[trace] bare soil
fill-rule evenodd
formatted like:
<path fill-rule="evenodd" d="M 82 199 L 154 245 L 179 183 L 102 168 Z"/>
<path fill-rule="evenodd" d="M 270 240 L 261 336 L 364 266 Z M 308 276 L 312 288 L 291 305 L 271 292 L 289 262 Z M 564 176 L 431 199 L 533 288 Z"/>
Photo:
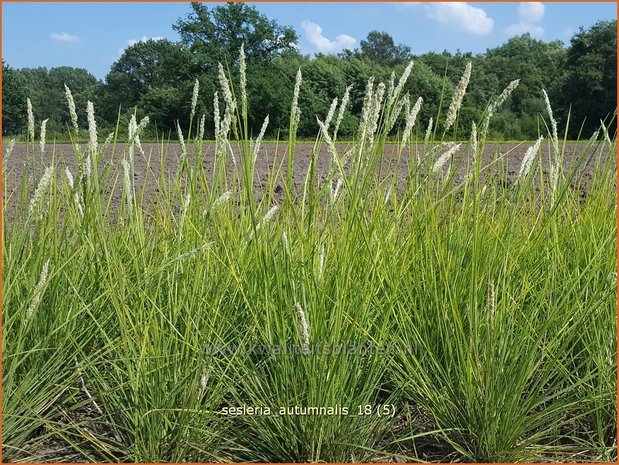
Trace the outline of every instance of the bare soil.
<path fill-rule="evenodd" d="M 33 176 L 34 182 L 29 183 L 33 191 L 46 166 L 56 163 L 56 180 L 63 183 L 67 166 L 75 178 L 77 172 L 76 159 L 72 145 L 67 144 L 49 145 L 42 156 L 37 145 L 33 149 L 19 143 L 9 157 L 3 160 L 3 205 L 6 220 L 10 222 L 14 215 L 24 175 Z M 179 144 L 143 144 L 144 156 L 136 151 L 134 181 L 136 190 L 144 189 L 144 203 L 152 201 L 161 188 L 161 179 L 173 177 L 178 170 L 181 151 Z M 282 186 L 287 174 L 287 144 L 264 143 L 261 148 L 255 164 L 254 191 L 259 199 L 267 187 L 267 181 L 272 173 L 277 175 L 274 190 L 275 200 L 281 200 L 285 194 Z M 485 175 L 496 179 L 507 186 L 517 177 L 524 156 L 531 143 L 488 144 L 485 149 L 482 166 L 492 163 L 485 171 Z M 414 145 L 399 156 L 396 145 L 386 145 L 379 176 L 397 172 L 397 186 L 399 191 L 405 188 L 411 168 L 418 163 L 418 158 L 430 152 L 432 146 Z M 122 201 L 123 170 L 121 162 L 125 155 L 126 145 L 119 144 L 108 148 L 99 162 L 99 171 L 110 169 L 109 185 L 100 186 L 112 195 L 112 209 Z M 581 195 L 586 197 L 586 188 L 596 163 L 601 157 L 616 156 L 609 154 L 607 145 L 600 151 L 597 145 L 587 151 L 585 143 L 568 143 L 565 148 L 565 165 L 567 169 L 584 156 L 593 155 L 588 163 L 580 168 L 582 176 L 574 188 L 581 190 Z M 306 177 L 314 148 L 314 144 L 298 144 L 295 148 L 294 166 L 292 175 L 293 189 L 300 189 Z M 324 145 L 316 153 L 316 176 L 322 183 L 328 179 L 328 172 L 332 158 Z M 469 160 L 469 148 L 464 143 L 454 158 L 454 165 L 457 169 L 456 183 L 464 178 L 466 164 Z M 214 166 L 214 144 L 204 144 L 202 162 L 208 181 L 212 181 Z M 542 146 L 543 171 L 548 172 L 551 161 L 551 145 L 545 140 Z M 242 149 L 232 144 L 236 162 L 241 163 Z M 353 146 L 342 144 L 337 148 L 343 156 Z M 195 166 L 196 160 L 190 146 L 189 166 Z M 229 161 L 227 169 L 229 179 L 234 169 L 233 163 Z M 444 148 L 429 155 L 433 159 L 438 158 Z"/>

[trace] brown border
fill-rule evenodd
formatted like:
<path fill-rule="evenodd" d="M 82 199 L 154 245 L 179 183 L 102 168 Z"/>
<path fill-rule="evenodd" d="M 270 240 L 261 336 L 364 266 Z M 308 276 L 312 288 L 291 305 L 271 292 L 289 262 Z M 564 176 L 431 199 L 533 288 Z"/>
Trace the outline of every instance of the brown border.
<path fill-rule="evenodd" d="M 0 316 L 3 308 L 3 296 L 2 292 L 3 286 L 3 269 L 2 262 L 4 238 L 3 211 L 3 196 L 0 196 L 0 236 L 2 239 L 0 242 Z M 2 455 L 3 452 L 2 441 L 3 436 L 2 431 L 3 422 L 2 407 L 3 403 L 2 399 L 3 393 L 3 376 L 0 374 L 0 461 L 3 462 Z M 0 186 L 4 186 L 2 177 L 3 169 L 2 170 L 4 153 L 3 150 L 3 131 L 2 122 L 0 119 Z M 0 338 L 0 373 L 3 373 L 2 368 L 2 363 L 3 345 L 2 347 L 3 338 Z M 0 0 L 0 30 L 2 27 L 2 0 Z M 3 57 L 2 48 L 2 36 L 0 33 L 0 57 Z M 2 71 L 0 68 L 0 88 L 2 88 Z M 2 332 L 2 318 L 0 318 L 0 332 Z M 0 99 L 0 113 L 2 113 L 2 102 Z"/>
<path fill-rule="evenodd" d="M 57 0 L 0 0 L 0 3 L 152 3 L 156 2 L 163 3 L 189 3 L 197 0 L 62 0 L 61 2 Z M 226 2 L 239 3 L 250 1 L 253 3 L 340 3 L 395 3 L 391 0 L 229 0 Z M 545 0 L 543 3 L 617 3 L 616 0 Z M 475 3 L 521 3 L 511 0 L 480 0 Z M 213 1 L 209 0 L 201 3 L 225 3 L 225 0 L 217 1 Z M 411 0 L 396 0 L 396 2 L 405 3 L 413 2 Z M 426 3 L 439 3 L 439 0 L 426 0 Z M 449 1 L 456 3 L 454 0 Z"/>
<path fill-rule="evenodd" d="M 616 288 L 617 309 L 616 324 L 616 335 L 617 339 L 616 343 L 617 347 L 617 356 L 616 361 L 619 366 L 619 293 Z M 617 372 L 617 401 L 616 408 L 619 404 L 619 369 Z M 615 271 L 619 271 L 619 243 L 616 244 L 617 260 L 616 264 L 617 270 Z M 617 216 L 616 231 L 619 231 L 619 203 L 618 203 L 616 212 Z M 615 443 L 617 446 L 619 443 L 619 427 L 616 432 Z M 616 164 L 616 179 L 619 178 L 619 165 Z M 619 423 L 619 408 L 616 409 L 616 419 Z M 619 184 L 617 184 L 617 199 L 619 199 Z M 619 19 L 619 1 L 617 4 L 617 14 Z M 619 148 L 617 151 L 617 162 L 619 162 Z M 619 92 L 619 79 L 617 82 L 617 89 Z M 619 64 L 617 64 L 617 71 L 619 71 Z M 615 126 L 617 126 L 617 119 L 615 119 Z M 619 454 L 616 462 L 619 463 Z M 617 32 L 619 32 L 619 27 L 617 27 Z M 615 283 L 617 286 L 617 282 L 615 279 Z"/>
<path fill-rule="evenodd" d="M 79 0 L 63 0 L 63 3 L 119 3 L 132 2 L 149 3 L 153 2 L 178 3 L 188 3 L 187 0 Z M 251 0 L 252 2 L 261 3 L 281 2 L 286 3 L 335 3 L 335 0 Z M 616 360 L 619 366 L 619 291 L 616 295 L 617 313 L 616 322 L 617 356 Z M 337 0 L 337 2 L 358 3 L 392 3 L 392 0 Z M 2 122 L 0 119 L 0 186 L 3 186 L 2 172 L 3 154 L 1 150 L 3 142 L 2 131 Z M 0 0 L 0 24 L 2 24 L 2 3 L 34 3 L 28 0 Z M 2 441 L 2 376 L 0 376 L 0 446 Z M 581 0 L 545 0 L 545 3 L 588 3 Z M 0 314 L 2 310 L 3 299 L 2 292 L 2 262 L 0 258 Z M 478 3 L 517 3 L 510 0 L 482 0 Z M 596 0 L 601 3 L 616 3 L 617 9 L 617 16 L 619 20 L 619 0 Z M 29 465 L 48 465 L 53 462 L 20 462 Z M 616 246 L 617 271 L 619 274 L 619 241 Z M 617 203 L 616 217 L 616 226 L 619 231 L 619 203 Z M 617 375 L 617 403 L 619 406 L 619 369 Z M 0 235 L 3 235 L 3 215 L 0 215 Z M 56 0 L 37 0 L 37 2 L 52 3 L 60 3 Z M 617 153 L 617 176 L 619 179 L 619 147 Z M 183 465 L 207 465 L 201 463 L 189 462 Z M 561 465 L 582 465 L 582 463 L 569 463 L 562 462 Z M 0 57 L 2 57 L 2 38 L 0 34 Z M 3 200 L 0 195 L 0 214 L 3 208 Z M 66 463 L 62 465 L 83 465 L 83 463 Z M 106 463 L 87 462 L 96 465 L 109 465 Z M 163 465 L 158 463 L 144 463 L 140 465 Z M 617 444 L 619 444 L 619 427 L 616 433 Z M 275 463 L 259 463 L 256 465 L 276 465 Z M 0 243 L 0 257 L 2 254 L 3 239 Z M 486 464 L 465 462 L 471 465 L 488 465 Z M 618 425 L 619 423 L 619 407 L 616 412 Z M 493 465 L 509 465 L 511 464 L 498 462 Z M 2 84 L 2 70 L 0 70 L 0 88 Z M 349 463 L 336 464 L 332 463 L 326 465 L 349 465 Z M 617 183 L 617 197 L 619 200 L 619 183 Z M 0 355 L 0 373 L 2 372 L 2 359 Z M 2 447 L 0 447 L 0 464 L 2 461 Z M 2 353 L 2 342 L 0 338 L 0 354 Z M 296 464 L 278 463 L 277 465 L 294 465 Z M 0 333 L 2 330 L 2 321 L 0 317 Z M 2 111 L 2 103 L 0 99 L 0 114 Z M 619 79 L 616 87 L 619 94 Z M 438 463 L 438 465 L 451 465 L 447 463 Z M 619 455 L 618 460 L 613 463 L 619 465 Z M 525 463 L 521 465 L 538 465 Z M 439 0 L 428 0 L 433 3 Z M 616 69 L 619 73 L 619 62 Z M 227 0 L 237 2 L 243 0 Z M 362 465 L 377 465 L 372 463 Z M 599 463 L 595 465 L 604 465 Z M 617 29 L 619 34 L 619 26 Z"/>

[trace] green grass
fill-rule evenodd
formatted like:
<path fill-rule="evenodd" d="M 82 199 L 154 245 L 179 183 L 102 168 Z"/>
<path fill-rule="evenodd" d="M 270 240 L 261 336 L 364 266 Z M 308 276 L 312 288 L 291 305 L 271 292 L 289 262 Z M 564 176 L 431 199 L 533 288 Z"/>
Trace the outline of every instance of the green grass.
<path fill-rule="evenodd" d="M 311 154 L 314 163 L 325 146 L 332 157 L 328 180 L 319 180 L 312 163 L 301 189 L 295 188 L 286 172 L 291 153 L 270 171 L 260 202 L 253 193 L 253 148 L 246 136 L 230 142 L 238 149 L 233 170 L 224 133 L 220 139 L 213 179 L 209 181 L 201 161 L 203 141 L 197 139 L 195 126 L 184 135 L 191 153 L 176 173 L 162 171 L 155 205 L 132 180 L 131 143 L 123 149 L 129 176 L 114 173 L 100 149 L 80 145 L 70 133 L 80 171 L 70 187 L 61 165 L 29 215 L 32 196 L 41 176 L 39 146 L 32 141 L 20 189 L 15 195 L 4 189 L 5 208 L 16 212 L 12 221 L 3 221 L 3 460 L 8 461 L 72 460 L 153 462 L 258 461 L 363 461 L 398 458 L 410 461 L 611 461 L 616 459 L 616 251 L 615 140 L 587 140 L 565 165 L 561 153 L 552 153 L 559 174 L 555 188 L 537 153 L 527 174 L 507 186 L 491 174 L 505 169 L 505 155 L 482 161 L 485 134 L 480 134 L 477 153 L 467 144 L 436 173 L 432 168 L 443 150 L 434 139 L 427 145 L 412 143 L 409 164 L 401 160 L 395 169 L 408 171 L 408 184 L 399 191 L 383 157 L 387 135 L 383 124 L 401 96 L 397 95 L 378 112 L 376 132 L 360 130 L 346 161 L 334 151 L 328 131 L 320 131 Z M 222 415 L 224 407 L 330 407 L 350 414 Z M 232 117 L 240 135 L 247 134 L 247 122 L 239 110 Z M 308 323 L 308 342 L 297 319 L 300 306 Z M 122 196 L 119 207 L 113 207 L 109 184 Z M 283 201 L 274 196 L 277 183 L 284 187 Z M 288 150 L 297 142 L 292 122 Z M 276 204 L 279 208 L 268 221 L 263 217 Z M 88 175 L 86 159 L 91 156 L 93 171 Z M 333 354 L 341 346 L 357 349 Z M 411 141 L 400 141 L 400 154 Z M 567 142 L 555 139 L 560 152 Z M 331 187 L 342 181 L 336 197 Z M 359 416 L 369 404 L 373 413 Z M 309 354 L 300 351 L 309 342 Z"/>

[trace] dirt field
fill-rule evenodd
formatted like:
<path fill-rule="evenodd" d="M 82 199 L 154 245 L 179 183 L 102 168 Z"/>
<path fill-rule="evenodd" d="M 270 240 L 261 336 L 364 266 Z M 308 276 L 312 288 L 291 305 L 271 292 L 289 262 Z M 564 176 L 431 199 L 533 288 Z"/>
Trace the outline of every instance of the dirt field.
<path fill-rule="evenodd" d="M 37 146 L 34 154 L 29 155 L 26 145 L 21 144 L 16 146 L 9 158 L 3 160 L 5 178 L 3 180 L 3 203 L 7 221 L 12 218 L 16 199 L 25 169 L 38 181 L 45 167 L 57 161 L 56 179 L 63 177 L 67 166 L 75 177 L 77 171 L 75 157 L 71 145 L 48 145 L 45 155 L 41 156 Z M 176 172 L 181 152 L 179 144 L 143 144 L 145 155 L 135 154 L 135 189 L 145 188 L 145 204 L 158 191 L 162 175 L 172 177 Z M 482 167 L 501 157 L 505 163 L 494 163 L 486 172 L 489 176 L 501 178 L 502 182 L 511 183 L 518 174 L 523 157 L 530 143 L 515 144 L 490 144 L 486 147 Z M 287 169 L 287 144 L 263 144 L 257 159 L 254 180 L 254 190 L 259 198 L 266 186 L 270 171 L 279 172 L 280 179 L 285 178 Z M 118 143 L 114 148 L 110 147 L 100 162 L 99 170 L 110 169 L 112 184 L 105 187 L 108 192 L 113 192 L 112 207 L 120 201 L 122 194 L 122 162 L 126 145 Z M 292 178 L 294 187 L 300 189 L 307 173 L 313 144 L 297 144 L 295 151 L 295 160 Z M 398 190 L 403 189 L 407 181 L 409 168 L 417 163 L 417 158 L 430 150 L 430 146 L 425 147 L 421 144 L 403 153 L 401 157 L 398 172 Z M 326 180 L 331 158 L 324 144 L 317 157 L 316 174 L 321 181 Z M 398 161 L 396 146 L 390 145 L 386 147 L 381 177 L 388 173 L 393 173 Z M 204 145 L 203 163 L 209 182 L 212 178 L 214 161 L 214 145 Z M 568 168 L 574 163 L 576 156 L 583 153 L 586 144 L 573 143 L 566 146 L 565 163 Z M 462 179 L 468 154 L 468 148 L 464 143 L 454 158 L 458 167 L 457 181 Z M 585 168 L 584 180 L 589 179 L 596 160 L 601 156 L 609 156 L 607 146 L 601 152 L 589 150 L 593 157 Z M 549 155 L 551 147 L 548 141 L 542 143 L 544 172 L 550 167 Z M 277 184 L 274 189 L 276 200 L 281 200 L 284 194 L 281 184 Z M 337 146 L 341 154 L 345 154 L 352 146 L 344 144 Z M 241 149 L 233 146 L 238 163 Z M 442 151 L 438 151 L 431 155 L 434 159 L 439 157 Z M 196 162 L 191 153 L 189 158 L 190 166 Z M 233 166 L 230 162 L 228 171 L 231 178 Z M 581 189 L 586 196 L 583 186 L 576 186 Z"/>

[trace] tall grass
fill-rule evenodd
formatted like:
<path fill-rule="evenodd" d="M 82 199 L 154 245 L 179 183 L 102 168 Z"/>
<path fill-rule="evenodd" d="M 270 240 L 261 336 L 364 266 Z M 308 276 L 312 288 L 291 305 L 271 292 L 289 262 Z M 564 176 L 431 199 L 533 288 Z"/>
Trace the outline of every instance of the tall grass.
<path fill-rule="evenodd" d="M 3 452 L 5 461 L 331 461 L 407 460 L 514 461 L 610 461 L 616 459 L 615 166 L 616 139 L 592 137 L 568 160 L 550 109 L 548 134 L 530 147 L 515 179 L 506 182 L 510 153 L 488 157 L 484 139 L 492 115 L 518 83 L 491 102 L 469 145 L 444 144 L 432 136 L 432 127 L 445 132 L 454 125 L 471 71 L 468 66 L 445 120 L 415 121 L 422 101 L 400 93 L 411 69 L 395 85 L 368 83 L 359 134 L 343 153 L 335 144 L 338 123 L 347 109 L 348 93 L 325 115 L 318 115 L 318 133 L 302 183 L 294 173 L 299 92 L 292 103 L 288 142 L 283 144 L 260 193 L 253 188 L 261 135 L 250 139 L 243 58 L 239 90 L 220 67 L 221 94 L 215 94 L 215 154 L 206 156 L 203 119 L 192 113 L 190 128 L 178 127 L 181 152 L 175 172 L 162 164 L 155 194 L 134 182 L 135 159 L 142 156 L 150 173 L 154 157 L 143 151 L 139 137 L 148 121 L 130 121 L 127 144 L 119 145 L 115 134 L 99 145 L 93 106 L 88 103 L 89 140 L 80 141 L 77 118 L 69 129 L 78 170 L 68 175 L 49 144 L 37 149 L 29 119 L 27 159 L 18 192 L 4 191 L 3 266 Z M 397 118 L 405 119 L 405 135 L 395 147 L 396 158 L 386 158 L 386 139 Z M 428 131 L 428 145 L 413 140 L 413 125 Z M 327 174 L 318 175 L 318 157 L 329 157 Z M 202 160 L 214 156 L 213 173 L 207 173 Z M 296 85 L 302 91 L 301 70 Z"/>

